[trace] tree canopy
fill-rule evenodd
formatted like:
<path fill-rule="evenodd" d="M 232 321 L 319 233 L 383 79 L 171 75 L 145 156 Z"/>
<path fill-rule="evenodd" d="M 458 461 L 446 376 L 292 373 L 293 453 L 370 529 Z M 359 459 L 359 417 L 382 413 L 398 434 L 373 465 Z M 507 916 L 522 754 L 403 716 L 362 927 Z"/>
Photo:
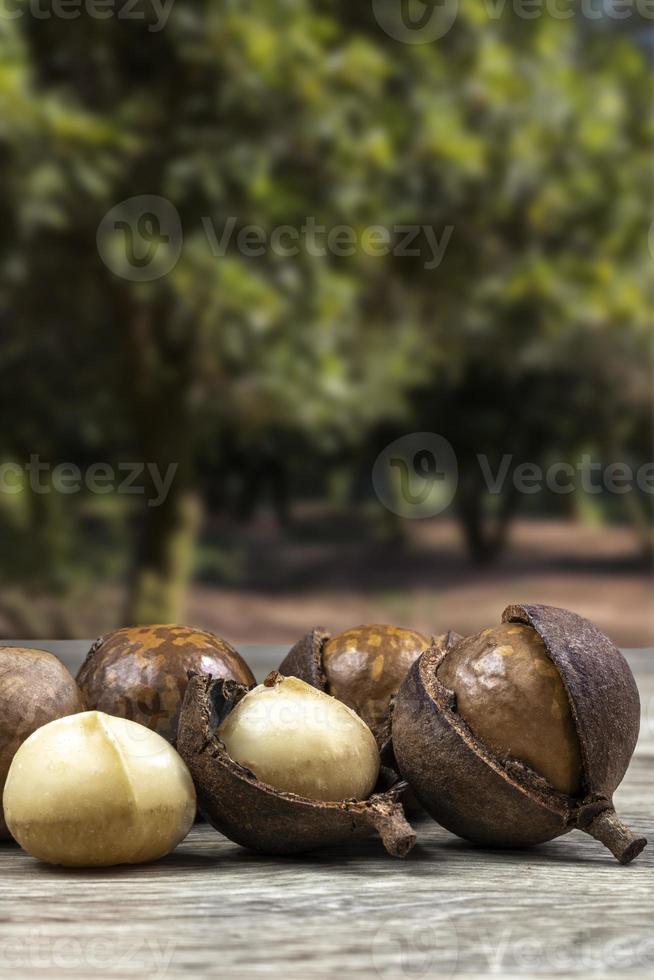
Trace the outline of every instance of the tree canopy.
<path fill-rule="evenodd" d="M 0 404 L 15 420 L 0 436 L 6 458 L 132 456 L 181 464 L 168 506 L 145 516 L 133 617 L 174 615 L 180 539 L 195 526 L 181 517 L 202 446 L 231 434 L 254 445 L 270 430 L 288 430 L 318 449 L 361 442 L 379 422 L 420 420 L 449 437 L 463 460 L 475 452 L 571 450 L 587 445 L 645 447 L 648 436 L 651 325 L 648 311 L 651 85 L 645 58 L 630 38 L 550 17 L 522 20 L 508 8 L 498 17 L 485 5 L 465 4 L 448 36 L 428 45 L 403 45 L 384 33 L 369 6 L 311 0 L 196 2 L 177 0 L 164 27 L 155 30 L 147 4 L 144 21 L 72 19 L 0 18 L 0 171 L 5 191 L 0 207 L 0 321 L 3 325 Z M 104 266 L 95 239 L 104 215 L 121 201 L 140 194 L 161 196 L 175 205 L 183 230 L 183 248 L 174 269 L 154 282 L 133 282 Z M 280 225 L 302 230 L 308 220 L 328 230 L 347 225 L 356 238 L 353 254 L 314 254 L 300 234 L 298 254 L 289 257 L 270 247 L 270 237 Z M 419 256 L 397 254 L 403 225 L 450 234 L 438 266 L 422 235 Z M 236 238 L 250 224 L 264 230 L 264 255 L 245 255 Z M 392 248 L 373 256 L 360 237 L 373 225 L 389 229 Z M 235 231 L 221 256 L 211 244 L 232 221 Z"/>

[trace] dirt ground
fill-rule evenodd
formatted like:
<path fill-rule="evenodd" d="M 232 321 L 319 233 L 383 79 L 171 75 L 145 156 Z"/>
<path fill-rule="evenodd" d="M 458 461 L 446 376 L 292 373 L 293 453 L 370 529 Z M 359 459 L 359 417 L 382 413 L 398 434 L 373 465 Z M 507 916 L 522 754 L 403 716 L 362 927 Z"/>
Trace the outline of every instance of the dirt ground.
<path fill-rule="evenodd" d="M 654 574 L 638 554 L 632 530 L 620 527 L 589 527 L 563 521 L 520 521 L 513 526 L 509 548 L 499 564 L 482 569 L 471 564 L 465 554 L 456 523 L 441 519 L 407 522 L 402 543 L 380 539 L 378 525 L 368 525 L 360 515 L 328 512 L 324 507 L 297 512 L 292 530 L 285 532 L 264 515 L 246 527 L 230 524 L 209 526 L 198 551 L 198 577 L 189 594 L 183 621 L 213 630 L 235 643 L 293 643 L 311 627 L 319 624 L 334 632 L 364 622 L 389 622 L 436 634 L 451 628 L 465 635 L 498 622 L 505 605 L 517 602 L 540 602 L 568 607 L 592 619 L 622 647 L 654 647 Z M 92 637 L 120 625 L 124 590 L 119 583 L 91 589 L 72 601 L 74 623 L 70 628 L 53 598 L 45 616 L 35 603 L 24 603 L 29 632 L 19 630 L 25 638 Z M 0 614 L 0 635 L 15 636 L 17 627 Z"/>
<path fill-rule="evenodd" d="M 623 647 L 654 646 L 654 578 L 651 568 L 637 557 L 632 530 L 619 527 L 587 527 L 562 521 L 523 521 L 515 524 L 507 554 L 498 565 L 482 569 L 472 566 L 463 554 L 458 528 L 453 522 L 413 521 L 403 547 L 371 541 L 362 545 L 360 533 L 341 522 L 330 522 L 331 533 L 302 535 L 285 538 L 264 523 L 248 531 L 245 555 L 239 555 L 247 570 L 248 588 L 199 584 L 193 587 L 188 603 L 188 620 L 221 633 L 235 642 L 292 643 L 310 627 L 318 624 L 335 631 L 364 622 L 391 622 L 434 633 L 450 629 L 469 634 L 499 621 L 504 606 L 517 602 L 538 602 L 569 607 L 593 620 Z"/>

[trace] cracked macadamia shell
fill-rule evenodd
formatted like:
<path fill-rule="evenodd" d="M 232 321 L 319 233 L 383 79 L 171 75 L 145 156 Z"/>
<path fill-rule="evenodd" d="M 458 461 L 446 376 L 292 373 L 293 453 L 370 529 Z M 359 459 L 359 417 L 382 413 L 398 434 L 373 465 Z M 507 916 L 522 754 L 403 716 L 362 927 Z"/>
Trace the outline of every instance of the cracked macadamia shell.
<path fill-rule="evenodd" d="M 85 706 L 79 689 L 74 679 L 64 665 L 51 653 L 36 649 L 0 647 L 0 798 L 13 757 L 20 746 L 34 731 L 55 719 L 83 711 Z M 0 806 L 0 839 L 9 838 L 2 808 Z"/>
<path fill-rule="evenodd" d="M 647 841 L 624 825 L 615 812 L 612 798 L 627 769 L 638 738 L 640 711 L 638 691 L 628 664 L 618 649 L 592 623 L 569 611 L 546 606 L 508 606 L 503 615 L 504 627 L 462 641 L 449 651 L 430 649 L 413 665 L 394 702 L 392 720 L 393 749 L 399 769 L 426 810 L 443 826 L 460 836 L 482 844 L 507 847 L 525 846 L 545 842 L 578 827 L 605 844 L 622 864 L 630 862 L 641 852 Z M 535 656 L 533 675 L 528 668 L 528 656 Z M 544 658 L 544 653 L 557 672 L 560 684 Z M 499 647 L 520 647 L 517 655 Z M 534 630 L 542 642 L 538 643 L 525 628 Z M 524 628 L 511 634 L 506 626 Z"/>
<path fill-rule="evenodd" d="M 406 855 L 415 844 L 415 833 L 406 821 L 400 800 L 406 787 L 393 773 L 383 769 L 374 793 L 364 801 L 320 801 L 278 789 L 258 779 L 254 772 L 231 758 L 218 734 L 218 728 L 247 694 L 246 688 L 231 681 L 217 680 L 194 674 L 190 678 L 181 713 L 177 748 L 187 764 L 195 782 L 200 811 L 215 828 L 237 844 L 268 854 L 290 854 L 339 844 L 377 832 L 388 852 L 399 857 Z M 273 672 L 263 684 L 274 684 L 281 676 Z"/>
<path fill-rule="evenodd" d="M 195 819 L 196 801 L 192 779 L 181 757 L 161 736 L 133 722 L 92 711 L 54 721 L 35 732 L 16 753 L 7 778 L 3 801 L 8 825 L 13 836 L 28 853 L 45 862 L 68 866 L 105 866 L 152 861 L 170 852 L 187 834 Z"/>
<path fill-rule="evenodd" d="M 278 676 L 274 683 L 253 688 L 233 709 L 218 729 L 218 735 L 232 759 L 253 772 L 259 780 L 281 790 L 316 800 L 366 799 L 372 792 L 379 776 L 380 758 L 373 734 L 357 714 L 344 704 L 296 678 Z"/>
<path fill-rule="evenodd" d="M 157 625 L 119 629 L 96 640 L 76 678 L 89 708 L 134 721 L 155 731 L 175 745 L 180 708 L 186 688 L 188 671 L 192 671 L 220 678 L 232 679 L 247 685 L 254 684 L 254 676 L 240 654 L 226 641 L 211 633 L 185 626 Z"/>

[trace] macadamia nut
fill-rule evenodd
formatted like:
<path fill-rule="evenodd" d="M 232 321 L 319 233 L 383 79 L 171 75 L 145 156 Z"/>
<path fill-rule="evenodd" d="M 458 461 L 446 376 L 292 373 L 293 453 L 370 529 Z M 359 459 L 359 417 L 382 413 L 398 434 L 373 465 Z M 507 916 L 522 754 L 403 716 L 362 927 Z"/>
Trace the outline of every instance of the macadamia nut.
<path fill-rule="evenodd" d="M 65 666 L 52 653 L 36 649 L 0 647 L 0 800 L 12 760 L 19 747 L 34 731 L 53 720 L 86 710 L 80 690 Z M 10 836 L 0 805 L 0 840 Z"/>
<path fill-rule="evenodd" d="M 379 754 L 373 734 L 366 724 L 346 705 L 296 678 L 277 675 L 275 682 L 257 686 L 237 704 L 220 726 L 218 734 L 231 758 L 253 772 L 259 780 L 281 791 L 291 792 L 312 800 L 331 801 L 368 798 L 377 782 L 380 764 Z"/>
<path fill-rule="evenodd" d="M 71 866 L 105 866 L 155 860 L 170 852 L 188 834 L 196 813 L 195 789 L 186 765 L 176 751 L 160 735 L 132 721 L 91 710 L 54 721 L 34 732 L 19 748 L 11 765 L 4 790 L 3 803 L 6 821 L 12 835 L 29 854 L 49 863 Z"/>

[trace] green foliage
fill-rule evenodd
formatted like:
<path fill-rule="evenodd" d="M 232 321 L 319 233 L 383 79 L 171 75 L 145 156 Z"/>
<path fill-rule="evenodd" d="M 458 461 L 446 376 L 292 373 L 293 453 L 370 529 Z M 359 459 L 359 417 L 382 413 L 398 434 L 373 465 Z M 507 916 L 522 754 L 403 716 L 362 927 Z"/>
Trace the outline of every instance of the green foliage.
<path fill-rule="evenodd" d="M 0 320 L 3 326 L 1 406 L 17 420 L 0 435 L 3 454 L 147 454 L 141 458 L 187 459 L 190 475 L 197 444 L 230 432 L 254 444 L 270 429 L 293 432 L 318 449 L 359 442 L 381 421 L 410 419 L 417 391 L 438 406 L 440 417 L 421 411 L 435 430 L 446 416 L 455 443 L 462 395 L 483 364 L 489 367 L 488 401 L 474 396 L 463 403 L 463 446 L 511 451 L 511 424 L 518 407 L 491 394 L 560 385 L 538 413 L 543 446 L 641 442 L 647 429 L 650 330 L 647 287 L 652 84 L 643 57 L 628 38 L 579 30 L 577 23 L 553 19 L 521 20 L 509 12 L 494 20 L 483 5 L 466 4 L 450 34 L 435 44 L 403 46 L 385 35 L 366 6 L 320 1 L 178 0 L 160 32 L 149 21 L 0 19 Z M 218 234 L 233 215 L 238 230 L 255 223 L 269 235 L 280 223 L 300 228 L 309 216 L 325 227 L 412 224 L 454 229 L 441 266 L 425 269 L 425 257 L 351 255 L 245 256 L 232 243 L 225 256 L 212 255 L 203 221 L 209 219 Z M 178 208 L 184 230 L 183 255 L 173 272 L 152 284 L 121 281 L 100 263 L 95 244 L 96 229 L 107 210 L 123 199 L 141 193 L 164 195 Z"/>

